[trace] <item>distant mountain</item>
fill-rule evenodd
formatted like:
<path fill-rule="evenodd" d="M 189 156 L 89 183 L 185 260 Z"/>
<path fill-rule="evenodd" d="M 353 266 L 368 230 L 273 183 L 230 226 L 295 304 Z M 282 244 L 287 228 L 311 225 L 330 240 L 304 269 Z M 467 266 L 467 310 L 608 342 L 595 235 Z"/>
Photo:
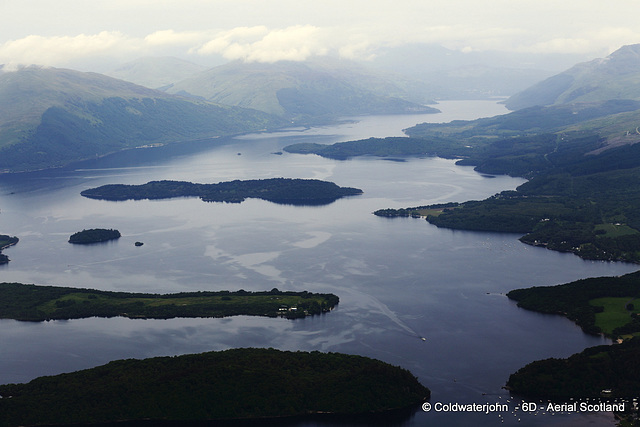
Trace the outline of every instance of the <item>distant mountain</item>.
<path fill-rule="evenodd" d="M 182 140 L 216 136 L 262 129 L 269 126 L 280 126 L 284 122 L 262 112 L 215 104 L 175 96 L 95 73 L 85 73 L 71 70 L 31 66 L 12 71 L 0 69 L 0 171 L 22 171 L 61 166 L 72 161 L 93 157 L 145 144 L 174 142 Z"/>
<path fill-rule="evenodd" d="M 349 115 L 439 112 L 438 110 L 404 99 L 409 94 L 388 79 L 366 72 L 354 67 L 335 66 L 313 62 L 295 62 L 283 61 L 271 64 L 263 63 L 247 63 L 236 61 L 209 70 L 196 76 L 177 83 L 167 90 L 171 93 L 192 96 L 218 103 L 256 109 L 292 120 L 305 120 Z"/>
<path fill-rule="evenodd" d="M 616 99 L 625 99 L 640 100 L 640 44 L 636 44 L 622 47 L 605 58 L 597 59 L 587 62 L 578 64 L 566 71 L 548 78 L 509 98 L 506 102 L 507 109 L 516 110 L 537 105 L 553 105 L 586 102 L 595 102 Z"/>
<path fill-rule="evenodd" d="M 413 89 L 426 96 L 437 99 L 486 99 L 500 97 L 507 97 L 528 87 L 551 74 L 542 70 L 485 66 L 487 65 L 469 65 L 453 69 L 425 72 L 421 75 L 422 85 Z"/>
<path fill-rule="evenodd" d="M 134 83 L 151 88 L 164 88 L 176 82 L 186 79 L 206 70 L 206 67 L 174 57 L 144 57 L 127 63 L 105 74 L 109 76 Z"/>
<path fill-rule="evenodd" d="M 477 51 L 463 52 L 432 44 L 416 43 L 383 48 L 375 50 L 375 57 L 368 61 L 369 68 L 404 77 L 411 86 L 395 81 L 413 94 L 418 94 L 428 99 L 486 99 L 492 97 L 506 97 L 514 94 L 585 59 L 582 55 L 536 54 L 512 53 L 493 51 Z"/>

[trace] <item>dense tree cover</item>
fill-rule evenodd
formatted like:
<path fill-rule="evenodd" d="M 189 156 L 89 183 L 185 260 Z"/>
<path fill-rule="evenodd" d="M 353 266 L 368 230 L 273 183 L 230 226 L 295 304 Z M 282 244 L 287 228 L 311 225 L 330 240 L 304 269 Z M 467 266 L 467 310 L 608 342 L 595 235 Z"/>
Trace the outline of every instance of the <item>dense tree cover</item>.
<path fill-rule="evenodd" d="M 113 240 L 117 239 L 121 237 L 121 233 L 117 230 L 113 229 L 85 229 L 71 235 L 69 239 L 69 243 L 80 244 L 86 244 L 102 242 Z"/>
<path fill-rule="evenodd" d="M 82 191 L 81 195 L 85 197 L 104 200 L 123 200 L 160 199 L 176 197 L 198 197 L 207 202 L 222 202 L 239 203 L 248 198 L 258 198 L 276 203 L 303 205 L 315 205 L 328 204 L 342 197 L 361 194 L 363 190 L 347 187 L 341 187 L 331 182 L 309 179 L 273 178 L 257 180 L 237 180 L 212 184 L 199 184 L 181 181 L 153 181 L 140 185 L 134 185 L 112 184 Z"/>
<path fill-rule="evenodd" d="M 516 192 L 505 192 L 480 202 L 467 202 L 438 216 L 431 216 L 426 219 L 437 226 L 463 229 L 528 233 L 520 239 L 525 243 L 544 246 L 550 249 L 574 253 L 586 259 L 612 260 L 640 262 L 640 179 L 640 146 L 635 145 L 611 150 L 597 156 L 583 156 L 553 173 L 540 175 L 519 187 Z"/>
<path fill-rule="evenodd" d="M 18 238 L 14 236 L 14 237 L 7 235 L 0 235 L 0 264 L 5 264 L 9 262 L 9 258 L 6 255 L 2 254 L 2 250 L 8 247 L 16 244 L 19 240 Z"/>
<path fill-rule="evenodd" d="M 489 140 L 489 136 L 462 138 L 470 145 L 471 153 L 458 163 L 476 166 L 478 171 L 528 177 L 530 180 L 513 191 L 506 191 L 482 201 L 471 201 L 454 205 L 434 213 L 423 213 L 436 209 L 439 205 L 394 210 L 385 208 L 374 213 L 381 216 L 426 216 L 428 221 L 440 227 L 470 230 L 524 233 L 521 241 L 555 250 L 574 253 L 586 259 L 640 262 L 640 144 L 613 147 L 596 154 L 591 154 L 605 144 L 597 132 L 568 132 L 525 135 Z M 438 125 L 425 125 L 438 139 L 443 136 L 436 131 L 442 126 L 450 132 L 458 128 L 458 137 L 472 130 L 481 134 L 484 125 L 496 134 L 503 126 L 515 130 L 519 125 L 507 124 L 521 117 L 530 118 L 530 114 L 539 110 L 548 115 L 548 109 L 535 108 L 507 115 L 470 123 Z"/>
<path fill-rule="evenodd" d="M 39 321 L 57 319 L 72 319 L 90 317 L 111 317 L 120 316 L 134 318 L 214 317 L 221 317 L 237 315 L 249 315 L 275 317 L 281 316 L 293 319 L 328 312 L 338 304 L 339 298 L 332 294 L 323 294 L 306 292 L 280 291 L 276 288 L 269 291 L 255 292 L 241 291 L 190 292 L 171 294 L 155 294 L 101 291 L 92 289 L 29 285 L 17 283 L 0 283 L 0 318 L 8 318 L 27 321 Z"/>
<path fill-rule="evenodd" d="M 635 398 L 640 395 L 640 366 L 638 362 L 640 355 L 640 338 L 635 338 L 616 345 L 606 345 L 589 348 L 566 359 L 548 359 L 534 362 L 525 366 L 510 376 L 506 386 L 518 395 L 534 398 L 557 400 L 563 400 L 600 397 L 603 390 L 611 390 L 611 396 L 625 398 Z"/>
<path fill-rule="evenodd" d="M 336 353 L 304 352 L 288 352 L 271 349 L 235 349 L 226 351 L 169 357 L 159 357 L 142 360 L 119 360 L 99 367 L 67 374 L 38 378 L 27 384 L 0 385 L 0 426 L 47 424 L 83 424 L 135 420 L 180 421 L 197 421 L 223 419 L 277 417 L 323 413 L 352 414 L 378 412 L 415 405 L 429 398 L 431 393 L 408 371 L 370 358 Z"/>
<path fill-rule="evenodd" d="M 604 332 L 596 321 L 596 314 L 603 312 L 603 307 L 592 303 L 596 298 L 611 297 L 626 297 L 632 299 L 640 297 L 640 271 L 617 277 L 608 277 L 588 278 L 561 285 L 545 287 L 535 287 L 510 291 L 507 295 L 510 299 L 517 301 L 519 307 L 544 313 L 564 315 L 576 323 L 587 333 L 596 334 Z M 635 332 L 640 332 L 640 323 L 632 311 L 629 313 L 628 324 L 613 330 L 612 337 Z"/>

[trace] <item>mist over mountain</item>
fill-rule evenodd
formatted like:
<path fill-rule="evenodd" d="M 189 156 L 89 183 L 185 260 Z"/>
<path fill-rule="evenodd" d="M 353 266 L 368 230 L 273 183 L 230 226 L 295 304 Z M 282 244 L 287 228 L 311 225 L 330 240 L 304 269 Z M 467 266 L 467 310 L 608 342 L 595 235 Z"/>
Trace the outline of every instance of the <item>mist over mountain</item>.
<path fill-rule="evenodd" d="M 515 110 L 538 105 L 553 105 L 586 102 L 596 102 L 614 99 L 623 99 L 640 100 L 640 44 L 635 44 L 622 47 L 605 58 L 600 58 L 578 64 L 561 73 L 548 78 L 510 97 L 506 102 L 507 109 Z"/>
<path fill-rule="evenodd" d="M 155 89 L 162 88 L 195 75 L 206 70 L 208 67 L 174 57 L 144 57 L 124 64 L 112 70 L 105 73 L 106 75 Z"/>
<path fill-rule="evenodd" d="M 262 112 L 212 104 L 208 102 L 183 98 L 95 73 L 87 73 L 64 69 L 32 66 L 11 70 L 4 67 L 0 72 L 0 171 L 22 171 L 60 166 L 72 162 L 146 144 L 175 142 L 183 140 L 217 136 L 262 129 L 271 126 L 281 126 L 283 122 Z"/>
<path fill-rule="evenodd" d="M 415 43 L 378 49 L 368 64 L 370 68 L 389 74 L 401 76 L 414 83 L 410 88 L 412 92 L 431 99 L 481 99 L 510 96 L 587 58 L 582 55 L 572 54 L 540 54 L 488 51 L 467 51 L 453 50 L 434 44 Z"/>
<path fill-rule="evenodd" d="M 435 44 L 413 43 L 397 46 L 379 46 L 370 50 L 369 56 L 350 60 L 330 55 L 316 55 L 300 61 L 289 61 L 288 64 L 303 64 L 315 72 L 321 71 L 350 85 L 379 95 L 394 97 L 420 104 L 430 104 L 435 99 L 481 99 L 510 96 L 525 89 L 538 82 L 587 59 L 584 55 L 572 54 L 540 54 L 491 51 L 468 51 L 452 50 Z M 205 80 L 214 78 L 219 89 L 228 92 L 235 89 L 227 87 L 227 83 L 218 81 L 228 68 L 248 76 L 257 68 L 257 62 L 239 60 L 230 62 L 219 56 L 212 65 L 209 57 L 207 66 L 193 63 L 204 59 L 184 56 L 143 57 L 114 67 L 98 67 L 95 71 L 152 88 L 168 89 L 171 85 L 178 85 L 179 89 L 169 89 L 173 93 L 181 90 L 207 98 L 219 96 L 214 92 L 198 88 L 195 82 L 182 82 L 210 69 L 210 74 Z M 288 61 L 272 62 L 263 62 L 260 73 L 296 73 L 296 78 L 300 77 L 299 71 L 285 70 L 283 65 Z M 240 94 L 231 96 L 226 93 L 218 98 L 234 101 L 237 106 L 239 102 L 265 104 L 256 100 L 248 101 Z M 258 83 L 265 83 L 264 76 L 259 77 L 253 76 L 257 90 L 262 90 Z M 265 99 L 274 95 L 262 94 Z M 273 90 L 267 83 L 266 91 Z"/>
<path fill-rule="evenodd" d="M 422 105 L 431 100 L 424 100 L 420 103 L 408 100 L 411 94 L 390 80 L 352 65 L 348 67 L 334 64 L 325 59 L 321 62 L 308 61 L 304 62 L 284 61 L 265 63 L 235 61 L 209 70 L 196 76 L 177 83 L 168 89 L 169 93 L 191 96 L 218 103 L 256 109 L 292 120 L 303 120 L 350 115 L 438 112 L 438 110 Z"/>

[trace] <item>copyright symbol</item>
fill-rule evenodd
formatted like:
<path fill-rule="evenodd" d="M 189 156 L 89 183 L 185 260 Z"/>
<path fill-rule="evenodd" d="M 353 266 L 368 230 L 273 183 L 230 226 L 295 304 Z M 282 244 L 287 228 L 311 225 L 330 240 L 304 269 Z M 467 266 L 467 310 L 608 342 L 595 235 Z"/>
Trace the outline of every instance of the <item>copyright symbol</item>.
<path fill-rule="evenodd" d="M 431 409 L 431 404 L 428 402 L 426 402 L 422 404 L 422 410 L 425 412 L 429 412 Z"/>

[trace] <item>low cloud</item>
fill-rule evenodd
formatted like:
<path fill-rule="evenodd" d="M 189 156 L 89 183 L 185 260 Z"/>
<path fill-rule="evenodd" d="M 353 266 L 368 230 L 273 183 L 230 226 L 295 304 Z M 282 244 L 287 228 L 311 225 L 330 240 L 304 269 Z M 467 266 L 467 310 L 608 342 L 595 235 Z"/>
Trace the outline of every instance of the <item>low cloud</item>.
<path fill-rule="evenodd" d="M 198 48 L 191 51 L 202 55 L 219 54 L 229 60 L 243 60 L 247 62 L 274 62 L 282 60 L 301 61 L 305 60 L 312 56 L 328 54 L 329 49 L 325 32 L 317 27 L 306 25 L 304 26 L 294 26 L 281 29 L 270 30 L 265 26 L 240 27 L 221 33 Z"/>
<path fill-rule="evenodd" d="M 237 27 L 226 30 L 213 29 L 181 31 L 167 29 L 136 37 L 114 31 L 104 31 L 94 34 L 80 34 L 73 36 L 49 36 L 33 35 L 0 43 L 0 64 L 5 64 L 5 70 L 11 69 L 12 64 L 37 64 L 60 67 L 74 67 L 82 64 L 81 68 L 95 69 L 98 63 L 108 70 L 117 64 L 144 56 L 177 56 L 197 62 L 220 62 L 222 58 L 250 62 L 303 61 L 315 56 L 334 54 L 347 59 L 360 60 L 372 59 L 380 47 L 391 47 L 411 43 L 429 43 L 464 52 L 507 51 L 535 54 L 560 53 L 605 55 L 625 44 L 640 42 L 640 31 L 626 27 L 610 27 L 590 28 L 589 32 L 574 32 L 569 35 L 560 33 L 537 33 L 530 30 L 513 27 L 488 26 L 484 27 L 459 24 L 422 25 L 399 32 L 396 26 L 366 24 L 330 27 L 326 26 L 302 25 L 274 28 L 262 25 Z"/>
<path fill-rule="evenodd" d="M 38 64 L 56 66 L 64 65 L 68 61 L 82 57 L 94 57 L 126 51 L 136 51 L 140 49 L 140 44 L 135 42 L 118 32 L 105 32 L 92 35 L 87 35 L 47 37 L 36 35 L 30 35 L 21 39 L 8 41 L 0 46 L 0 63 L 11 64 Z"/>
<path fill-rule="evenodd" d="M 193 31 L 179 32 L 170 29 L 155 32 L 146 36 L 144 39 L 145 44 L 150 47 L 177 46 L 185 46 L 190 47 L 201 43 L 209 37 L 206 33 Z"/>
<path fill-rule="evenodd" d="M 519 50 L 532 53 L 587 53 L 593 50 L 593 45 L 591 41 L 583 38 L 556 38 L 550 40 L 533 44 L 533 45 L 522 47 Z"/>

